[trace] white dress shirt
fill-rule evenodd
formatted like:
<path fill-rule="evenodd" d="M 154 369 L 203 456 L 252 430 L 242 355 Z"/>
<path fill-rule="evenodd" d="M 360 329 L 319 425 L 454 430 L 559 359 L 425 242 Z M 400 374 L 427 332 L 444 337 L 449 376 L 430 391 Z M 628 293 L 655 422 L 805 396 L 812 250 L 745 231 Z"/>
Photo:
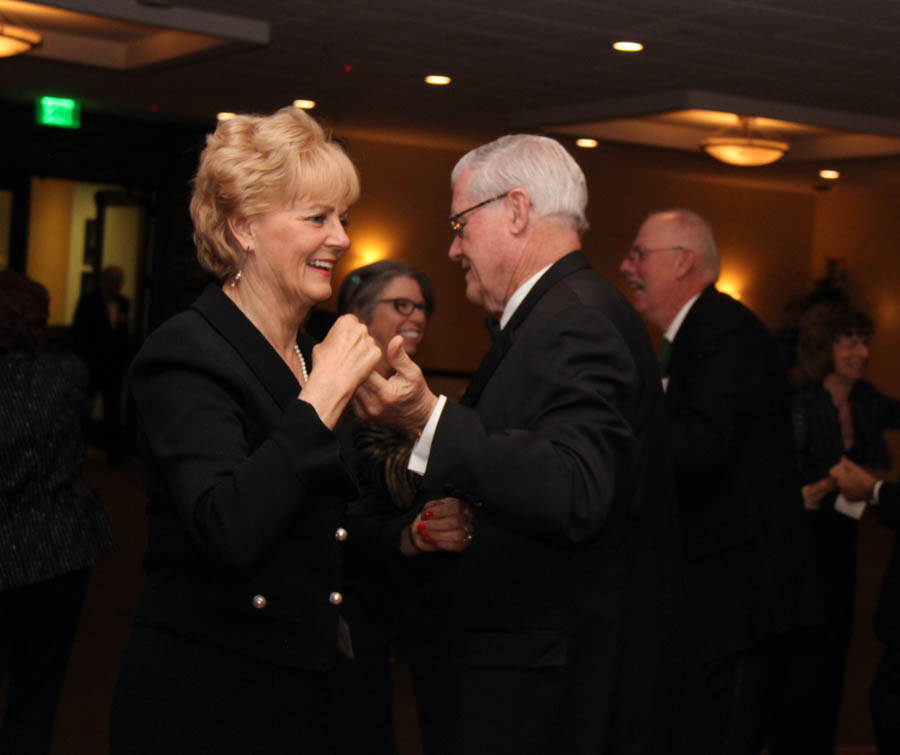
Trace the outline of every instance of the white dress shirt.
<path fill-rule="evenodd" d="M 421 434 L 414 445 L 408 465 L 409 470 L 420 475 L 425 474 L 433 440 L 442 411 L 446 403 L 446 395 L 440 395 L 437 403 L 430 416 Z M 524 282 L 510 297 L 505 306 L 499 322 L 501 330 L 505 327 L 521 303 L 541 277 L 547 272 L 552 265 L 547 265 Z"/>
<path fill-rule="evenodd" d="M 673 344 L 678 331 L 691 308 L 700 295 L 700 291 L 685 303 L 670 323 L 664 334 L 664 340 L 667 340 Z M 662 385 L 664 392 L 667 390 L 669 380 L 668 376 L 662 376 Z"/>

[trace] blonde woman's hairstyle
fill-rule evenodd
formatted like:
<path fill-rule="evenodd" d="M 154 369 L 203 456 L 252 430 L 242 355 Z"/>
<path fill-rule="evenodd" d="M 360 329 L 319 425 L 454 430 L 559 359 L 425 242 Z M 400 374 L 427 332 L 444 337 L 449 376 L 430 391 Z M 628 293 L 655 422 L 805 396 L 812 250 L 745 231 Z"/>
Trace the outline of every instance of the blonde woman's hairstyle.
<path fill-rule="evenodd" d="M 352 204 L 359 196 L 359 180 L 355 167 L 341 146 L 330 139 L 317 122 L 303 111 L 293 107 L 285 107 L 268 116 L 240 115 L 219 123 L 215 131 L 207 136 L 206 146 L 201 155 L 190 207 L 199 264 L 220 281 L 232 277 L 243 267 L 245 252 L 229 230 L 228 219 L 245 219 L 286 206 L 297 200 L 312 200 L 329 204 Z"/>

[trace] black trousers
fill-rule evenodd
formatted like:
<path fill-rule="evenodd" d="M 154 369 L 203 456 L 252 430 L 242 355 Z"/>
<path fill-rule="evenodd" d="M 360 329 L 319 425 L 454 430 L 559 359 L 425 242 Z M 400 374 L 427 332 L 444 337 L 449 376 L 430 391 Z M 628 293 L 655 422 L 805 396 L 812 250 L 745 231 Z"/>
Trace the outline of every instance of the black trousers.
<path fill-rule="evenodd" d="M 900 755 L 900 645 L 885 645 L 883 655 L 870 690 L 871 712 L 879 755 Z"/>
<path fill-rule="evenodd" d="M 693 677 L 688 716 L 691 729 L 689 751 L 701 755 L 759 755 L 767 735 L 767 729 L 771 718 L 770 703 L 778 649 L 778 640 L 770 640 L 743 651 L 704 663 L 700 673 Z"/>
<path fill-rule="evenodd" d="M 85 569 L 50 580 L 0 592 L 0 678 L 9 674 L 9 682 L 7 709 L 0 731 L 0 752 L 21 755 L 42 755 L 50 751 L 53 724 L 59 697 L 88 584 L 89 570 Z"/>

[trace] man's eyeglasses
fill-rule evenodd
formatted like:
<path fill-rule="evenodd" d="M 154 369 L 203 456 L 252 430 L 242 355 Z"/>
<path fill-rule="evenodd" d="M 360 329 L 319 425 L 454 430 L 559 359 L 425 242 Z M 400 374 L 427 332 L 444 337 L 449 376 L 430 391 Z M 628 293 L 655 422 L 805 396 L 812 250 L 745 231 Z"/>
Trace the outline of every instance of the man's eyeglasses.
<path fill-rule="evenodd" d="M 424 303 L 418 303 L 406 298 L 399 297 L 397 298 L 389 298 L 380 300 L 380 302 L 388 302 L 392 304 L 394 308 L 399 314 L 408 315 L 417 309 L 426 312 L 427 305 Z"/>
<path fill-rule="evenodd" d="M 643 262 L 650 254 L 661 251 L 678 250 L 685 249 L 680 245 L 666 247 L 652 248 L 646 248 L 639 245 L 633 245 L 625 256 L 626 260 L 632 263 Z"/>
<path fill-rule="evenodd" d="M 463 231 L 466 224 L 465 222 L 460 222 L 460 218 L 469 213 L 489 203 L 506 197 L 509 193 L 508 191 L 480 202 L 458 213 L 452 215 L 448 218 L 451 230 L 457 236 L 462 237 Z"/>

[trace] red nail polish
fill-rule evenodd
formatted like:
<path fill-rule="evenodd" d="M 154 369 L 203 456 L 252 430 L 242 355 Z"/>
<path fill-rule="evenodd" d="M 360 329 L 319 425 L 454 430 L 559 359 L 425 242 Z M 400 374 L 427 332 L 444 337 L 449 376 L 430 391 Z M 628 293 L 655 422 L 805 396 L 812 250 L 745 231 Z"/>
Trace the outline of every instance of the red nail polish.
<path fill-rule="evenodd" d="M 424 519 L 429 519 L 433 518 L 434 514 L 435 513 L 431 510 L 425 510 L 422 515 Z"/>
<path fill-rule="evenodd" d="M 428 539 L 430 537 L 428 532 L 425 530 L 423 530 L 419 532 L 420 537 L 424 539 Z"/>
<path fill-rule="evenodd" d="M 427 525 L 424 523 L 420 523 L 416 525 L 416 529 L 420 532 L 423 532 L 427 530 Z"/>

